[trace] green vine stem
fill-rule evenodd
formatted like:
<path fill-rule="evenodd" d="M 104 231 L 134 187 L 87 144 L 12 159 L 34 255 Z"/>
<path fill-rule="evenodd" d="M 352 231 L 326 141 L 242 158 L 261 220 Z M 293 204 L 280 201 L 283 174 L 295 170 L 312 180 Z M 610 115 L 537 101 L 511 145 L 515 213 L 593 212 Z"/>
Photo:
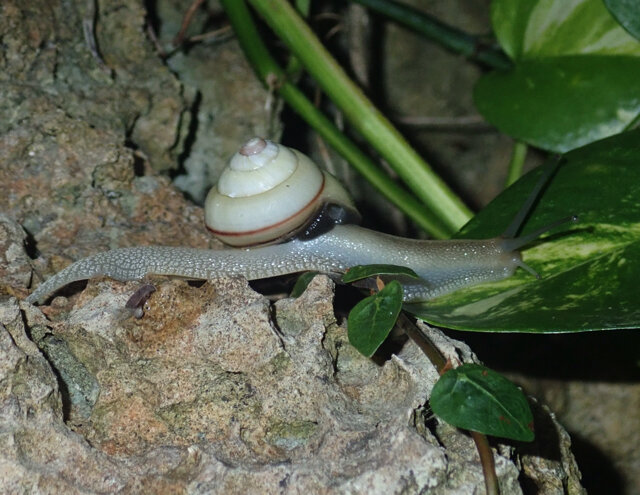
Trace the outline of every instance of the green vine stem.
<path fill-rule="evenodd" d="M 262 41 L 245 2 L 241 0 L 220 0 L 223 6 L 245 53 L 258 76 L 268 87 L 278 92 L 283 99 L 342 156 L 367 180 L 419 226 L 436 238 L 447 238 L 452 233 L 440 219 L 425 209 L 424 205 L 408 192 L 397 184 L 365 154 L 347 138 L 343 132 L 336 128 L 328 118 L 312 104 L 309 100 L 295 85 L 288 81 L 283 70 L 271 56 Z"/>
<path fill-rule="evenodd" d="M 422 12 L 407 5 L 391 0 L 350 0 L 353 2 L 361 4 L 374 11 L 410 29 L 426 38 L 434 41 L 454 53 L 461 54 L 469 59 L 480 63 L 490 68 L 501 70 L 509 69 L 513 64 L 503 51 L 486 44 L 482 39 L 450 26 Z"/>
<path fill-rule="evenodd" d="M 471 212 L 409 145 L 388 119 L 379 112 L 327 51 L 308 26 L 287 0 L 248 0 L 266 22 L 299 60 L 336 105 L 344 114 L 355 130 L 361 134 L 391 166 L 414 193 L 436 217 L 440 219 L 449 234 L 456 232 L 471 216 Z M 233 2 L 226 0 L 223 5 L 228 6 Z"/>

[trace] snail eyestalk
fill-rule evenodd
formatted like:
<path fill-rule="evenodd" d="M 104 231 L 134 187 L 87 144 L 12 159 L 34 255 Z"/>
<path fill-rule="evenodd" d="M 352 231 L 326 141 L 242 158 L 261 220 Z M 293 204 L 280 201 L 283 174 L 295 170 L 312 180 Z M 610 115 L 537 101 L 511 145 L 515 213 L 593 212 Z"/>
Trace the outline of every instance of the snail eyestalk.
<path fill-rule="evenodd" d="M 500 242 L 502 248 L 507 252 L 512 252 L 517 253 L 519 249 L 540 238 L 541 235 L 550 231 L 563 224 L 571 222 L 573 223 L 578 221 L 579 219 L 577 215 L 572 215 L 556 221 L 524 236 L 508 239 L 502 239 Z M 514 257 L 514 264 L 524 269 L 537 278 L 541 280 L 541 276 L 531 267 L 524 262 L 518 253 L 518 257 Z"/>
<path fill-rule="evenodd" d="M 564 157 L 562 155 L 558 155 L 555 159 L 543 172 L 537 183 L 529 194 L 519 210 L 512 220 L 507 229 L 503 232 L 502 237 L 506 239 L 511 239 L 516 237 L 526 218 L 531 211 L 535 203 L 540 197 L 542 189 L 547 186 L 548 182 L 558 169 Z"/>
<path fill-rule="evenodd" d="M 501 248 L 506 252 L 518 253 L 513 258 L 513 264 L 525 270 L 538 279 L 542 278 L 535 270 L 524 262 L 518 252 L 519 249 L 536 240 L 545 233 L 565 223 L 578 221 L 578 215 L 573 215 L 563 218 L 524 236 L 517 237 L 517 234 L 536 202 L 539 198 L 542 191 L 547 185 L 551 178 L 557 171 L 564 157 L 559 154 L 552 163 L 544 169 L 542 174 L 538 181 L 501 237 L 500 244 Z"/>
<path fill-rule="evenodd" d="M 506 251 L 514 251 L 518 250 L 532 242 L 538 239 L 544 234 L 566 223 L 574 223 L 579 221 L 578 215 L 570 215 L 570 216 L 560 219 L 548 225 L 538 229 L 524 236 L 513 238 L 505 238 L 501 241 L 503 246 Z"/>

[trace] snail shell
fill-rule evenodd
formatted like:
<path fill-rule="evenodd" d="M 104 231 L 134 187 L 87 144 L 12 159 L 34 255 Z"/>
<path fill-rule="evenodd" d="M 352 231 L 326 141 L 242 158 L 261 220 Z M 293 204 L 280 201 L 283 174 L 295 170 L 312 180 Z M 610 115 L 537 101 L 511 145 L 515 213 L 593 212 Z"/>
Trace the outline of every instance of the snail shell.
<path fill-rule="evenodd" d="M 244 144 L 232 158 L 220 177 L 218 183 L 208 193 L 205 203 L 205 222 L 208 229 L 225 244 L 238 247 L 272 243 L 294 236 L 314 222 L 319 214 L 326 205 L 338 205 L 346 211 L 356 212 L 353 202 L 348 194 L 335 178 L 328 173 L 319 169 L 312 160 L 305 155 L 283 145 L 259 138 L 252 138 Z M 329 215 L 334 223 L 346 223 L 342 215 Z M 347 215 L 349 222 L 354 215 Z"/>

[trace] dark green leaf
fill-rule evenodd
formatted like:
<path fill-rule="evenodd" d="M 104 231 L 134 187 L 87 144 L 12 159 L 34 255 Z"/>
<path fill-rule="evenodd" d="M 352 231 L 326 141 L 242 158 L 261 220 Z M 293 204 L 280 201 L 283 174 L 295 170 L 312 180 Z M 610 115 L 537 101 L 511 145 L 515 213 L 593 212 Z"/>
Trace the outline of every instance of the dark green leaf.
<path fill-rule="evenodd" d="M 348 335 L 349 341 L 359 352 L 368 357 L 372 355 L 387 337 L 396 321 L 402 305 L 402 288 L 399 282 L 391 280 L 381 291 L 362 300 L 352 309 L 348 317 Z"/>
<path fill-rule="evenodd" d="M 545 149 L 562 152 L 623 131 L 640 112 L 640 58 L 622 56 L 618 57 L 596 56 L 570 56 L 518 62 L 511 71 L 489 73 L 481 78 L 475 88 L 474 97 L 477 107 L 486 119 L 508 135 Z"/>
<path fill-rule="evenodd" d="M 517 63 L 509 72 L 488 74 L 480 79 L 475 91 L 475 101 L 481 113 L 502 131 L 520 140 L 551 151 L 563 152 L 615 134 L 625 129 L 640 112 L 640 42 L 628 34 L 612 16 L 600 0 L 529 0 L 525 1 L 493 0 L 492 5 L 492 21 L 495 32 L 503 48 Z"/>
<path fill-rule="evenodd" d="M 375 264 L 370 265 L 358 265 L 350 268 L 342 277 L 342 282 L 349 283 L 366 278 L 378 275 L 399 275 L 408 276 L 412 278 L 419 278 L 415 272 L 409 268 L 395 265 Z"/>
<path fill-rule="evenodd" d="M 306 289 L 308 285 L 318 273 L 313 271 L 311 272 L 306 272 L 300 275 L 296 281 L 290 293 L 290 297 L 295 298 L 299 297 Z"/>
<path fill-rule="evenodd" d="M 587 146 L 569 153 L 538 203 L 524 229 L 525 234 L 570 214 L 579 214 L 579 223 L 556 230 L 556 234 L 545 238 L 523 252 L 524 261 L 534 268 L 543 278 L 538 280 L 519 268 L 512 277 L 499 282 L 468 288 L 416 305 L 404 305 L 413 313 L 432 324 L 461 330 L 505 332 L 534 332 L 547 333 L 640 327 L 640 301 L 637 294 L 640 277 L 640 130 L 634 130 Z M 540 170 L 536 170 L 516 183 L 476 216 L 462 231 L 461 238 L 483 238 L 495 236 L 504 230 L 537 180 Z"/>
<path fill-rule="evenodd" d="M 607 10 L 601 0 L 529 0 L 525 1 L 503 0 L 493 0 L 491 8 L 491 13 L 493 28 L 503 49 L 515 60 L 573 55 L 640 55 L 640 44 L 623 29 Z"/>
<path fill-rule="evenodd" d="M 610 12 L 623 27 L 632 35 L 636 38 L 640 40 L 640 2 L 637 0 L 604 0 L 604 3 Z"/>
<path fill-rule="evenodd" d="M 534 437 L 532 412 L 524 395 L 514 384 L 501 375 L 485 367 L 474 364 L 465 364 L 457 368 L 447 371 L 434 386 L 430 399 L 430 406 L 435 414 L 448 423 L 461 428 L 478 432 L 493 436 L 523 441 L 532 441 Z"/>

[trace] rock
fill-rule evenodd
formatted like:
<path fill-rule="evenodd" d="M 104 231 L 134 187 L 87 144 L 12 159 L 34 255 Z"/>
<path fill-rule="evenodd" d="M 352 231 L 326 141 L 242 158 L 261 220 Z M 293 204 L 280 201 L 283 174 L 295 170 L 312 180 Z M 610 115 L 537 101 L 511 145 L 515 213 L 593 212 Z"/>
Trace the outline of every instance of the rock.
<path fill-rule="evenodd" d="M 26 233 L 18 223 L 6 215 L 0 213 L 0 284 L 16 288 L 23 288 L 28 286 L 31 279 L 31 270 L 30 260 L 25 245 L 27 236 Z"/>
<path fill-rule="evenodd" d="M 65 492 L 204 493 L 420 493 L 426 490 L 444 494 L 483 491 L 484 481 L 475 446 L 468 435 L 435 419 L 424 409 L 430 389 L 439 375 L 412 341 L 380 365 L 358 354 L 348 345 L 345 328 L 337 324 L 332 309 L 332 284 L 327 277 L 317 276 L 300 298 L 279 300 L 273 309 L 267 299 L 251 290 L 244 279 L 225 279 L 195 287 L 179 280 L 153 279 L 156 290 L 147 300 L 143 318 L 135 319 L 124 305 L 139 283 L 120 283 L 103 279 L 92 281 L 75 302 L 59 297 L 50 321 L 33 305 L 23 305 L 24 319 L 15 299 L 5 299 L 0 307 L 1 383 L 6 383 L 0 398 L 4 434 L 0 464 L 7 466 L 0 488 L 42 492 L 45 483 Z M 496 453 L 496 465 L 503 493 L 522 493 L 514 449 L 501 446 Z M 565 450 L 552 471 L 556 479 L 578 483 L 571 454 Z M 466 346 L 449 341 L 444 354 L 472 355 Z M 537 473 L 536 460 L 525 464 L 532 473 Z M 27 337 L 27 328 L 43 352 Z M 436 332 L 431 335 L 436 342 L 445 338 Z"/>

